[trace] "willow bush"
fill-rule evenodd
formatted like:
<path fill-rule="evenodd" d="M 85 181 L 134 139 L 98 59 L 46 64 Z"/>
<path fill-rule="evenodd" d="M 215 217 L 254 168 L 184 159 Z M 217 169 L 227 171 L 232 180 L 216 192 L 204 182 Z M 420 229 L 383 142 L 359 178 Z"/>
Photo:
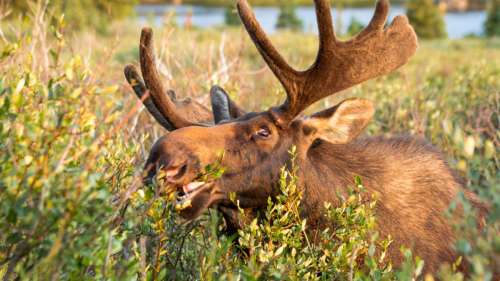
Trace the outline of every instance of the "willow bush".
<path fill-rule="evenodd" d="M 263 210 L 242 229 L 238 231 L 238 235 L 230 237 L 224 235 L 224 225 L 219 215 L 213 211 L 196 221 L 182 225 L 177 220 L 175 211 L 168 199 L 156 197 L 159 192 L 160 186 L 151 186 L 144 192 L 134 197 L 131 204 L 133 216 L 140 210 L 144 215 L 137 220 L 141 226 L 138 234 L 148 254 L 143 257 L 149 269 L 148 278 L 175 280 L 366 280 L 392 280 L 400 277 L 418 278 L 425 263 L 418 258 L 414 259 L 408 250 L 404 250 L 407 258 L 405 270 L 395 271 L 386 255 L 386 251 L 391 243 L 390 239 L 383 240 L 378 237 L 375 227 L 374 209 L 376 205 L 375 199 L 366 201 L 366 195 L 360 179 L 353 179 L 353 184 L 347 197 L 341 198 L 343 203 L 339 206 L 325 205 L 327 211 L 325 215 L 328 221 L 335 225 L 335 229 L 326 229 L 315 234 L 317 241 L 311 241 L 312 230 L 308 229 L 306 220 L 300 217 L 300 204 L 303 192 L 297 187 L 296 166 L 289 170 L 282 168 L 280 182 L 280 194 L 273 200 L 269 199 L 267 208 Z M 241 216 L 247 216 L 241 209 Z M 291 156 L 296 152 L 292 149 Z"/>
<path fill-rule="evenodd" d="M 39 71 L 37 59 L 29 52 L 30 44 L 36 44 L 36 39 L 26 37 L 16 42 L 3 46 L 1 62 L 2 68 L 0 82 L 0 162 L 0 260 L 4 279 L 41 280 L 57 279 L 74 280 L 86 276 L 105 276 L 116 269 L 110 264 L 111 254 L 120 247 L 120 241 L 113 241 L 113 229 L 109 226 L 114 213 L 112 199 L 121 186 L 129 183 L 126 179 L 133 171 L 132 158 L 138 147 L 116 138 L 117 128 L 122 114 L 120 104 L 102 103 L 117 93 L 118 85 L 100 85 L 92 82 L 90 69 L 81 56 L 75 55 L 56 67 L 58 54 L 54 55 L 45 71 Z M 138 270 L 123 262 L 123 270 L 129 276 Z"/>

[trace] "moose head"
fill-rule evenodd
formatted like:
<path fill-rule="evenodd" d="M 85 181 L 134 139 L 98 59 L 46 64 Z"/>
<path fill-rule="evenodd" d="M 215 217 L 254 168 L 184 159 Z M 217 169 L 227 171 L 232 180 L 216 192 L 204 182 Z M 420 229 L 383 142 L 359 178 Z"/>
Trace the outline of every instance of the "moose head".
<path fill-rule="evenodd" d="M 235 194 L 241 208 L 257 208 L 265 205 L 268 197 L 275 193 L 281 167 L 289 163 L 289 148 L 296 146 L 298 164 L 322 165 L 309 157 L 311 150 L 322 142 L 342 145 L 350 143 L 361 133 L 372 117 L 374 109 L 370 101 L 362 99 L 348 99 L 333 107 L 309 116 L 301 116 L 302 111 L 315 102 L 372 78 L 386 74 L 405 64 L 417 49 L 417 38 L 406 17 L 397 15 L 389 26 L 384 27 L 388 15 L 389 5 L 387 0 L 379 0 L 373 17 L 367 27 L 351 40 L 341 41 L 336 38 L 328 0 L 314 0 L 319 30 L 319 50 L 314 64 L 307 70 L 299 71 L 291 67 L 277 51 L 257 21 L 246 0 L 239 0 L 237 6 L 242 22 L 264 60 L 285 89 L 287 96 L 283 104 L 258 113 L 247 113 L 235 104 L 221 87 L 214 86 L 211 90 L 212 112 L 193 100 L 177 100 L 175 93 L 166 89 L 155 66 L 152 29 L 146 28 L 142 30 L 140 45 L 140 63 L 143 80 L 134 66 L 130 65 L 125 68 L 126 78 L 154 118 L 170 132 L 155 143 L 146 164 L 147 179 L 151 179 L 161 170 L 165 176 L 167 184 L 176 187 L 181 194 L 178 205 L 190 201 L 190 206 L 182 211 L 181 215 L 187 219 L 194 219 L 207 208 L 219 206 L 234 207 L 229 194 Z M 205 166 L 218 161 L 226 170 L 220 178 L 209 181 L 200 181 L 199 176 Z"/>

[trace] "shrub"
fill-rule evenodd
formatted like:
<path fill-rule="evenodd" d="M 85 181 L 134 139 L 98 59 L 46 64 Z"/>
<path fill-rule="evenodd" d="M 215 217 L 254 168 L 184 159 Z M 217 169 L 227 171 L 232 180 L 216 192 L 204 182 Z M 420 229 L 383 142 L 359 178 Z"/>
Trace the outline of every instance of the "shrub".
<path fill-rule="evenodd" d="M 359 179 L 354 180 L 348 197 L 340 198 L 341 206 L 325 205 L 325 221 L 333 227 L 320 231 L 308 229 L 306 220 L 301 218 L 300 213 L 302 193 L 297 186 L 296 168 L 293 164 L 291 170 L 282 169 L 281 173 L 280 184 L 281 193 L 273 200 L 269 199 L 267 208 L 261 216 L 262 220 L 255 219 L 239 231 L 239 246 L 249 250 L 249 254 L 243 257 L 247 260 L 242 276 L 254 276 L 266 280 L 349 280 L 390 279 L 393 275 L 391 264 L 387 259 L 386 250 L 390 244 L 390 240 L 380 240 L 374 229 L 375 225 L 374 210 L 376 204 L 375 200 L 366 202 L 363 194 L 364 190 Z M 294 148 L 290 154 L 294 159 Z M 315 241 L 311 241 L 312 237 L 316 237 Z M 419 261 L 420 267 L 424 264 Z M 408 273 L 413 276 L 413 271 Z"/>
<path fill-rule="evenodd" d="M 37 40 L 27 37 L 14 44 L 8 53 L 3 52 L 0 88 L 0 195 L 0 270 L 4 270 L 7 280 L 14 276 L 24 280 L 76 279 L 93 276 L 101 278 L 115 270 L 109 261 L 111 253 L 121 249 L 120 237 L 114 238 L 114 231 L 109 226 L 114 213 L 111 202 L 113 195 L 123 184 L 128 184 L 134 168 L 122 164 L 133 162 L 132 158 L 138 147 L 123 142 L 121 138 L 114 138 L 118 128 L 120 105 L 116 104 L 96 108 L 95 104 L 102 104 L 102 97 L 111 98 L 119 88 L 113 84 L 105 87 L 93 83 L 88 78 L 91 72 L 80 56 L 69 57 L 62 67 L 58 67 L 46 77 L 32 68 L 30 52 L 22 46 L 29 46 L 30 40 Z M 125 259 L 118 271 L 128 275 L 134 274 L 133 262 Z"/>
<path fill-rule="evenodd" d="M 447 36 L 445 28 L 445 24 L 439 8 L 434 4 L 433 0 L 409 0 L 407 4 L 407 15 L 409 20 L 415 31 L 419 37 L 428 39 L 437 38 L 442 38 Z"/>
<path fill-rule="evenodd" d="M 185 227 L 176 223 L 176 216 L 171 204 L 167 201 L 159 198 L 153 203 L 148 203 L 154 193 L 151 189 L 149 196 L 137 197 L 133 206 L 150 205 L 144 224 L 150 225 L 148 233 L 142 232 L 148 240 L 144 244 L 149 246 L 147 255 L 151 274 L 161 279 L 196 280 L 350 280 L 387 280 L 395 278 L 397 274 L 414 278 L 418 277 L 424 263 L 418 259 L 414 262 L 411 252 L 407 251 L 407 265 L 404 271 L 394 271 L 385 253 L 391 241 L 379 239 L 374 229 L 375 225 L 374 213 L 375 201 L 367 200 L 360 179 L 354 181 L 348 197 L 340 199 L 343 203 L 339 206 L 326 205 L 326 220 L 336 227 L 315 233 L 307 227 L 307 223 L 300 215 L 302 193 L 297 186 L 296 167 L 292 166 L 291 170 L 281 169 L 280 193 L 274 200 L 268 199 L 268 206 L 238 232 L 238 237 L 228 237 L 220 234 L 224 227 L 218 214 L 212 213 Z M 240 209 L 240 215 L 246 217 L 245 213 Z M 312 237 L 317 237 L 317 241 L 311 241 Z"/>
<path fill-rule="evenodd" d="M 487 19 L 484 25 L 485 33 L 488 36 L 500 36 L 500 0 L 491 0 L 489 2 Z"/>

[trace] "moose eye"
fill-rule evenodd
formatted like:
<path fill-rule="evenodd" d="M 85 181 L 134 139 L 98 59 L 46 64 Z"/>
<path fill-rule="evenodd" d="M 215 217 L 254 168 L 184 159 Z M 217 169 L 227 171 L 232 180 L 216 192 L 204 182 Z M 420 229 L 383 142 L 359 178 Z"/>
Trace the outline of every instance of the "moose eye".
<path fill-rule="evenodd" d="M 261 128 L 257 131 L 257 135 L 262 138 L 268 138 L 271 134 L 270 130 L 267 128 Z"/>

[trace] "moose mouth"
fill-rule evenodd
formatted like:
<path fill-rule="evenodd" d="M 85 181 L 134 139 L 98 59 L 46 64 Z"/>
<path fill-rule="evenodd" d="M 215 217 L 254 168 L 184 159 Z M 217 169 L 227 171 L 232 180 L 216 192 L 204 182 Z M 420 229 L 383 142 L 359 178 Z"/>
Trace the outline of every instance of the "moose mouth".
<path fill-rule="evenodd" d="M 193 198 L 194 197 L 205 189 L 212 186 L 212 184 L 210 183 L 198 181 L 194 181 L 182 186 L 181 190 L 177 192 L 177 195 L 175 203 L 174 203 L 176 207 L 182 208 L 182 206 L 188 205 Z"/>
<path fill-rule="evenodd" d="M 178 188 L 175 201 L 174 202 L 174 206 L 176 210 L 184 219 L 188 220 L 192 220 L 199 216 L 200 214 L 212 204 L 213 200 L 213 188 L 215 183 L 213 182 L 194 181 L 182 186 Z"/>

